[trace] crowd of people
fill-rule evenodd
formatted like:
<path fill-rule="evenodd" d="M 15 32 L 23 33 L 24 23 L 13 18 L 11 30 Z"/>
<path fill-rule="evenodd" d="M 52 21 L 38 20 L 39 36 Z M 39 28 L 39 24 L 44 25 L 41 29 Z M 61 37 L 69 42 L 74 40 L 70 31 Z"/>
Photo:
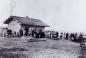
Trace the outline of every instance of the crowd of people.
<path fill-rule="evenodd" d="M 7 36 L 16 36 L 14 37 L 19 36 L 17 37 L 25 36 L 29 36 L 37 38 L 45 38 L 45 32 L 43 30 L 39 29 L 40 30 L 35 29 L 28 31 L 30 30 L 23 30 L 19 29 L 21 30 L 17 33 L 16 32 L 12 32 L 12 30 L 7 30 L 7 34 L 6 32 Z"/>
<path fill-rule="evenodd" d="M 61 39 L 61 40 L 65 40 L 66 38 L 66 40 L 79 41 L 79 42 L 83 40 L 82 39 L 84 35 L 80 33 L 75 33 L 63 32 L 49 31 L 44 31 L 40 29 L 39 30 L 35 29 L 32 30 L 24 32 L 23 30 L 20 30 L 18 34 L 20 36 L 25 36 L 23 35 L 28 36 L 29 36 L 37 38 L 48 38 L 56 40 Z M 14 35 L 14 36 L 18 33 L 12 33 L 12 31 L 11 30 L 7 30 L 7 34 L 10 35 Z"/>
<path fill-rule="evenodd" d="M 62 32 L 58 32 L 50 31 L 52 32 L 47 32 L 47 36 L 46 37 L 57 40 L 60 39 L 65 40 L 66 38 L 66 40 L 79 41 L 80 42 L 82 40 L 83 36 L 83 34 L 79 33 L 68 33 Z"/>

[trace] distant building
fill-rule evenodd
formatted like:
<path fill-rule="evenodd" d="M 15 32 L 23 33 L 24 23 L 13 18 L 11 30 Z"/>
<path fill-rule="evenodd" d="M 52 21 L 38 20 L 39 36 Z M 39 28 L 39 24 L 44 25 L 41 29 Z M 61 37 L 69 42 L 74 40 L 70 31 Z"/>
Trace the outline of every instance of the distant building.
<path fill-rule="evenodd" d="M 11 29 L 13 33 L 14 32 L 19 33 L 21 29 L 22 30 L 24 35 L 25 33 L 28 34 L 30 32 L 28 31 L 35 30 L 40 30 L 41 28 L 42 32 L 45 28 L 45 27 L 49 27 L 49 26 L 40 20 L 32 18 L 27 17 L 29 16 L 23 17 L 15 16 L 10 16 L 6 21 L 5 19 L 4 24 L 8 24 L 8 28 L 10 31 Z"/>
<path fill-rule="evenodd" d="M 1 27 L 0 30 L 0 36 L 6 36 L 7 31 L 7 27 Z"/>

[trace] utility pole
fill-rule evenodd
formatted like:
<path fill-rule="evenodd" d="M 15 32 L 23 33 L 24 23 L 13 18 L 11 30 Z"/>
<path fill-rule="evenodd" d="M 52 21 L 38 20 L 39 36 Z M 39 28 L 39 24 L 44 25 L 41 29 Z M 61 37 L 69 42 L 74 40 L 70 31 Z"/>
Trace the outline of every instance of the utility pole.
<path fill-rule="evenodd" d="M 13 14 L 13 0 L 10 0 L 10 16 L 14 15 Z"/>

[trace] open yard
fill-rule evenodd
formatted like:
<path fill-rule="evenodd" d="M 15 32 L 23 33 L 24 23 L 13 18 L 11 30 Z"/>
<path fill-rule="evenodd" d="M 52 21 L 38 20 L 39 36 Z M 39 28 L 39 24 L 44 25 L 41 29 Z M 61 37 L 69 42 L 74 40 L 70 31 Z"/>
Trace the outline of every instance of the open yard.
<path fill-rule="evenodd" d="M 72 42 L 68 40 L 55 40 L 47 39 L 46 41 L 42 41 L 30 42 L 29 41 L 22 38 L 23 39 L 19 38 L 8 38 L 0 37 L 0 58 L 79 58 L 80 54 L 80 44 L 78 43 Z"/>

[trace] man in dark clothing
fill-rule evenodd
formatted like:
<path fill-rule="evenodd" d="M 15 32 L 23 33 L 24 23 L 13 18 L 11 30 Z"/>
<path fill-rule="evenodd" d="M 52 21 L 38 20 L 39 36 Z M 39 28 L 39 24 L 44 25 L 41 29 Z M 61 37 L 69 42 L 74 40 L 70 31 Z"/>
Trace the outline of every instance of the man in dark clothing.
<path fill-rule="evenodd" d="M 66 33 L 66 39 L 68 40 L 69 35 L 70 34 Z"/>
<path fill-rule="evenodd" d="M 36 37 L 37 35 L 37 34 L 36 30 L 32 30 L 32 37 Z"/>
<path fill-rule="evenodd" d="M 12 35 L 12 30 L 7 30 L 7 34 L 10 35 Z"/>
<path fill-rule="evenodd" d="M 44 32 L 40 32 L 40 34 L 39 32 L 40 38 L 45 38 L 45 33 Z"/>
<path fill-rule="evenodd" d="M 40 28 L 39 33 L 39 38 L 45 38 L 45 34 Z"/>
<path fill-rule="evenodd" d="M 80 46 L 82 49 L 85 44 L 85 42 L 82 34 L 80 34 L 79 37 Z"/>
<path fill-rule="evenodd" d="M 60 33 L 56 32 L 56 36 L 58 40 L 58 34 Z"/>
<path fill-rule="evenodd" d="M 72 40 L 72 32 L 70 35 L 70 40 Z"/>
<path fill-rule="evenodd" d="M 81 33 L 79 36 L 79 42 L 83 41 L 84 39 L 83 40 L 83 35 Z"/>
<path fill-rule="evenodd" d="M 76 34 L 75 32 L 74 37 L 74 41 L 76 41 L 77 32 Z"/>
<path fill-rule="evenodd" d="M 23 36 L 23 30 L 20 30 L 20 36 Z"/>

